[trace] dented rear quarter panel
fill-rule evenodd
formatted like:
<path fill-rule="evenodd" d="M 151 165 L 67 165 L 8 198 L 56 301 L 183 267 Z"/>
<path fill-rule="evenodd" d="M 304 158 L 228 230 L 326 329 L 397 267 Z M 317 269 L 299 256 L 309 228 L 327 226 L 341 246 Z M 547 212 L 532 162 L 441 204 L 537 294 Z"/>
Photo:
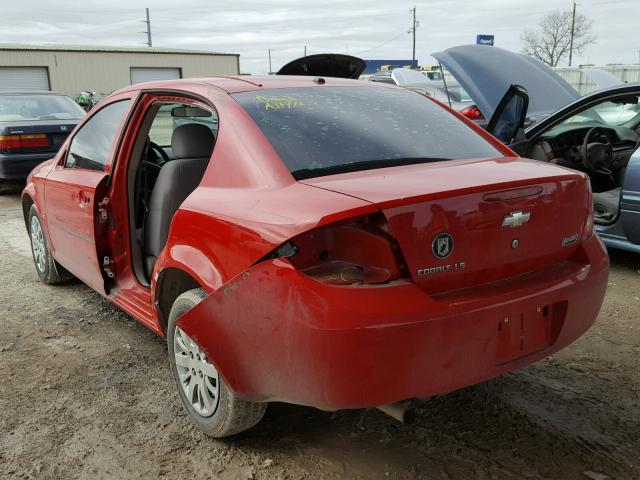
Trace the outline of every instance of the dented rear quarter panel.
<path fill-rule="evenodd" d="M 286 241 L 303 232 L 325 225 L 376 212 L 378 208 L 369 202 L 294 182 L 276 189 L 226 188 L 200 186 L 185 202 L 174 218 L 167 245 L 158 262 L 157 272 L 170 267 L 182 268 L 195 277 L 210 294 L 232 278 L 247 269 Z"/>

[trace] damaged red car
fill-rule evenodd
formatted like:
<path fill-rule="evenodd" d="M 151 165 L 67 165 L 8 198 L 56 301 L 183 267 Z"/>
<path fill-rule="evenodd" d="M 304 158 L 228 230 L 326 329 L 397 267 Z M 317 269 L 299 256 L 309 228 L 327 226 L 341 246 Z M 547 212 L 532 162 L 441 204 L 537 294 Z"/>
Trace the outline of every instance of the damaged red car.
<path fill-rule="evenodd" d="M 37 274 L 44 283 L 55 283 L 74 276 L 166 339 L 171 367 L 181 401 L 196 426 L 217 438 L 240 432 L 258 423 L 270 401 L 290 402 L 328 410 L 392 406 L 407 399 L 429 397 L 469 386 L 542 359 L 573 342 L 591 326 L 599 311 L 607 285 L 608 257 L 594 231 L 589 181 L 583 173 L 516 156 L 510 149 L 458 114 L 416 92 L 380 84 L 340 78 L 276 77 L 213 77 L 129 86 L 105 99 L 82 120 L 53 159 L 35 168 L 21 198 Z M 518 105 L 506 103 L 504 116 Z"/>

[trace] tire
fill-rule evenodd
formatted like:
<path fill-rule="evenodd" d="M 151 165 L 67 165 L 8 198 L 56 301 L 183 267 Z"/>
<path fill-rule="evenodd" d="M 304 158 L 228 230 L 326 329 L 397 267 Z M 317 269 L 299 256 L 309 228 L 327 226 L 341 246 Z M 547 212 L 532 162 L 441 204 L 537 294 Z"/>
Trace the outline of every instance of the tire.
<path fill-rule="evenodd" d="M 48 246 L 48 242 L 42 226 L 40 218 L 34 205 L 32 205 L 29 212 L 28 221 L 28 231 L 30 239 L 31 249 L 35 268 L 40 280 L 46 284 L 56 284 L 74 277 L 57 263 L 53 257 Z"/>
<path fill-rule="evenodd" d="M 208 361 L 196 343 L 174 324 L 177 319 L 208 296 L 203 289 L 197 288 L 188 291 L 177 297 L 171 309 L 168 322 L 167 339 L 170 366 L 178 391 L 181 402 L 195 425 L 207 435 L 218 438 L 234 435 L 255 426 L 263 417 L 268 403 L 258 403 L 241 400 L 231 391 L 217 371 L 216 367 Z M 191 391 L 191 399 L 189 399 L 189 385 L 200 382 Z M 205 397 L 212 404 L 208 405 L 204 402 Z M 199 372 L 205 372 L 204 376 Z"/>

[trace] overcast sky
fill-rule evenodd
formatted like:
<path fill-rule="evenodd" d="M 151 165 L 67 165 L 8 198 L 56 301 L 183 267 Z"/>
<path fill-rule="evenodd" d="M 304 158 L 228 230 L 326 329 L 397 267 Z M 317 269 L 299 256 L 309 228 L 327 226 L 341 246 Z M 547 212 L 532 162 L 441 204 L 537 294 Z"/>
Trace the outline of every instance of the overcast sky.
<path fill-rule="evenodd" d="M 154 46 L 240 53 L 242 72 L 260 74 L 269 71 L 267 49 L 272 48 L 273 70 L 302 55 L 306 44 L 308 54 L 326 52 L 349 53 L 367 59 L 411 59 L 411 37 L 407 32 L 411 25 L 410 8 L 415 5 L 420 26 L 417 30 L 417 58 L 421 64 L 433 64 L 430 53 L 456 45 L 474 42 L 477 33 L 494 34 L 497 46 L 516 51 L 521 50 L 520 35 L 524 29 L 535 28 L 543 15 L 550 10 L 571 8 L 572 2 L 564 0 L 435 0 L 412 2 L 399 1 L 327 0 L 318 1 L 264 0 L 159 0 L 143 2 L 136 0 L 73 1 L 69 0 L 24 0 L 20 2 L 1 0 L 4 4 L 0 18 L 0 43 L 52 43 L 130 46 L 141 46 L 145 41 L 143 20 L 145 7 L 150 7 Z M 575 63 L 637 63 L 640 49 L 640 0 L 580 0 L 577 9 L 593 20 L 597 43 L 588 47 Z"/>

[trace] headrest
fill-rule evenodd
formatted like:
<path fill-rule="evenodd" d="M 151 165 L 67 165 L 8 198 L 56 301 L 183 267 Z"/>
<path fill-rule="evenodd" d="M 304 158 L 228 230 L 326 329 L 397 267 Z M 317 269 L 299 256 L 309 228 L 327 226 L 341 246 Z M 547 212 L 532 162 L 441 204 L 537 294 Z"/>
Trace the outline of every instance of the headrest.
<path fill-rule="evenodd" d="M 173 132 L 171 142 L 172 149 L 176 158 L 193 158 L 210 157 L 212 152 L 215 141 L 215 137 L 209 128 L 204 125 L 195 123 L 179 125 Z"/>

